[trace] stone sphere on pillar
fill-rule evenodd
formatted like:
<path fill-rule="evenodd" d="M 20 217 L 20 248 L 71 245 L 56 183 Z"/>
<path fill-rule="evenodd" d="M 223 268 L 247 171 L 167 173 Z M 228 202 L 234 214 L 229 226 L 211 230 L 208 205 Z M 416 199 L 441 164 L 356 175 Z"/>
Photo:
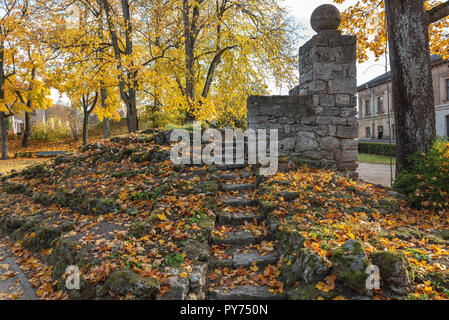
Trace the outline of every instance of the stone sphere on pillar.
<path fill-rule="evenodd" d="M 319 33 L 324 30 L 337 30 L 341 23 L 341 15 L 338 9 L 333 5 L 329 4 L 325 4 L 320 6 L 316 8 L 312 15 L 311 19 L 311 23 L 313 30 Z"/>

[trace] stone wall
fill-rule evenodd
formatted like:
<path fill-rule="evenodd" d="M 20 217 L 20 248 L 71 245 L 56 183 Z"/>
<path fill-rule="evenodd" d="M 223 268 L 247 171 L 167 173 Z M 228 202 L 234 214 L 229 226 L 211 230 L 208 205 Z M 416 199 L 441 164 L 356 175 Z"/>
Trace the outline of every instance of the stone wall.
<path fill-rule="evenodd" d="M 298 156 L 303 162 L 318 168 L 328 168 L 346 173 L 352 177 L 357 177 L 356 173 L 358 156 L 358 126 L 356 116 L 356 37 L 342 35 L 340 31 L 327 29 L 320 26 L 318 33 L 299 50 L 300 85 L 290 91 L 290 96 L 251 96 L 248 100 L 248 127 L 255 129 L 279 129 L 280 155 Z"/>

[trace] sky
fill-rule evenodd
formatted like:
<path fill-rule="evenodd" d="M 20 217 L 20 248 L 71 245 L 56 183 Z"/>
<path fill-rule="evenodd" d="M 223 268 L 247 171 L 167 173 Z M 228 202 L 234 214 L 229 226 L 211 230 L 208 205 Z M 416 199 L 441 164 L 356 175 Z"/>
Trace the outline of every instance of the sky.
<path fill-rule="evenodd" d="M 349 6 L 355 3 L 358 0 L 346 0 L 345 3 L 340 5 L 336 4 L 331 0 L 284 0 L 284 2 L 290 12 L 291 15 L 295 17 L 298 22 L 305 28 L 304 33 L 304 39 L 302 43 L 298 43 L 298 48 L 311 38 L 315 33 L 312 29 L 310 23 L 310 18 L 314 10 L 319 6 L 323 4 L 333 4 L 342 12 Z M 385 60 L 381 58 L 378 62 L 372 57 L 366 62 L 362 64 L 357 64 L 357 79 L 358 85 L 360 85 L 384 73 L 385 73 Z M 59 94 L 56 90 L 52 90 L 52 98 L 55 104 L 59 99 Z M 271 87 L 272 94 L 279 94 L 279 90 Z M 62 103 L 68 103 L 68 99 L 66 97 L 62 98 Z M 285 89 L 280 92 L 283 94 L 288 94 L 288 90 Z"/>
<path fill-rule="evenodd" d="M 356 0 L 348 0 L 343 4 L 340 5 L 336 4 L 331 0 L 284 0 L 284 2 L 290 10 L 291 15 L 295 17 L 300 24 L 305 28 L 305 37 L 304 42 L 310 39 L 315 33 L 311 27 L 310 22 L 310 18 L 314 10 L 319 6 L 323 4 L 333 4 L 342 12 L 349 6 L 357 2 Z M 384 73 L 385 73 L 385 59 L 382 58 L 377 62 L 372 55 L 369 60 L 362 64 L 357 64 L 357 72 L 358 70 L 357 79 L 358 85 L 365 83 L 374 78 Z M 300 43 L 298 47 L 302 45 L 304 43 Z"/>

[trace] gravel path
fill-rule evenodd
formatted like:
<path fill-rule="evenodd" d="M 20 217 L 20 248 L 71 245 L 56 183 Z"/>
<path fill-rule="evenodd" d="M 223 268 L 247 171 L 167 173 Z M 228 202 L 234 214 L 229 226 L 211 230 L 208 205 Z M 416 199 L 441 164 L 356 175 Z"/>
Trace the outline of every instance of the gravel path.
<path fill-rule="evenodd" d="M 380 184 L 384 186 L 391 187 L 391 173 L 389 165 L 380 164 L 364 163 L 359 163 L 358 174 L 359 172 L 359 179 L 363 180 L 370 183 L 376 184 Z M 393 179 L 395 175 L 395 166 L 393 166 Z"/>
<path fill-rule="evenodd" d="M 28 280 L 27 276 L 23 272 L 15 261 L 13 255 L 8 250 L 5 244 L 0 241 L 0 300 L 37 300 L 37 297 Z"/>

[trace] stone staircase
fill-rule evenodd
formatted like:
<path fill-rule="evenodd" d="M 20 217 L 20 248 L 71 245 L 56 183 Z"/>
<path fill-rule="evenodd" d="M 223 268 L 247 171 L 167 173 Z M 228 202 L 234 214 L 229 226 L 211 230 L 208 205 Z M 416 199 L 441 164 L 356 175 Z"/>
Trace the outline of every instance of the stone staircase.
<path fill-rule="evenodd" d="M 216 270 L 220 274 L 254 274 L 254 270 L 263 275 L 264 268 L 270 265 L 276 265 L 280 255 L 275 245 L 267 250 L 262 250 L 265 242 L 274 245 L 269 230 L 266 226 L 266 218 L 259 210 L 259 197 L 257 180 L 257 169 L 248 165 L 217 165 L 220 188 L 218 203 L 219 207 L 216 224 L 212 239 L 212 251 L 218 251 L 223 253 L 213 257 L 209 269 L 210 273 L 217 274 Z M 210 275 L 209 289 L 208 298 L 212 300 L 274 300 L 286 298 L 283 294 L 276 294 L 268 286 L 255 283 L 253 285 L 229 283 L 230 281 L 225 281 L 225 287 L 221 278 L 216 279 Z"/>

